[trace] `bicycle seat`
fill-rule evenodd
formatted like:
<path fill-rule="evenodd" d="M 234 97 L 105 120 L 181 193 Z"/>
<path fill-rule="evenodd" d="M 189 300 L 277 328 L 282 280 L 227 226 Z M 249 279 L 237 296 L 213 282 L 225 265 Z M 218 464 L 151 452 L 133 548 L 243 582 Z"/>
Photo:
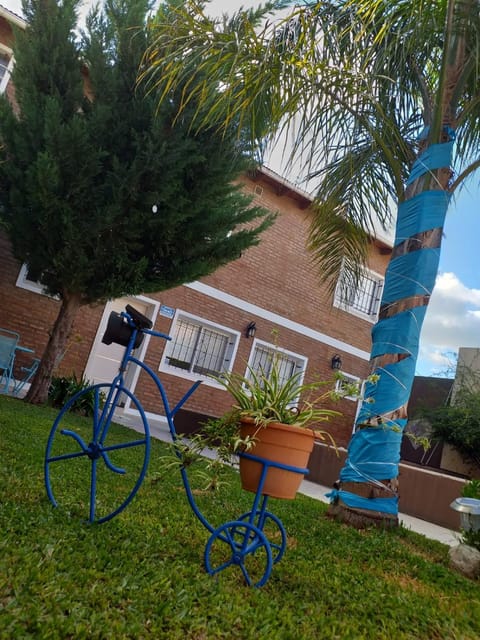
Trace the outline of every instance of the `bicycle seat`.
<path fill-rule="evenodd" d="M 128 346 L 130 339 L 134 329 L 128 322 L 126 318 L 119 313 L 112 311 L 109 316 L 105 332 L 102 338 L 102 342 L 108 345 L 115 343 L 125 347 Z M 134 349 L 138 348 L 143 341 L 144 335 L 141 331 L 138 331 L 133 345 Z"/>
<path fill-rule="evenodd" d="M 141 331 L 143 329 L 152 329 L 152 321 L 137 310 L 133 307 L 127 303 L 126 307 L 126 311 L 132 319 L 137 329 Z"/>

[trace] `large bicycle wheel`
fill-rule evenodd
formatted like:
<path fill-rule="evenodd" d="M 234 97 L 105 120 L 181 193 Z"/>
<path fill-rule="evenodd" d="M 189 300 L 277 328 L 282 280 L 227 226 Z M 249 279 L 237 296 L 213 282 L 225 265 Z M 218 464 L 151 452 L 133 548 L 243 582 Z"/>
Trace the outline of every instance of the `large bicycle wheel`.
<path fill-rule="evenodd" d="M 204 554 L 205 568 L 210 575 L 214 575 L 231 567 L 239 567 L 248 586 L 262 587 L 270 576 L 273 563 L 270 545 L 264 534 L 255 526 L 247 522 L 233 521 L 223 524 L 213 532 L 207 543 Z"/>
<path fill-rule="evenodd" d="M 150 438 L 148 422 L 141 404 L 127 388 L 111 384 L 98 384 L 87 388 L 74 395 L 61 410 L 52 427 L 47 444 L 44 469 L 47 494 L 53 505 L 93 522 L 101 523 L 111 519 L 123 510 L 132 500 L 142 483 L 148 466 L 150 451 Z M 131 400 L 132 406 L 139 413 L 136 427 L 130 428 L 121 426 L 113 422 L 114 411 L 127 397 Z M 86 409 L 90 415 L 86 417 L 78 414 Z"/>
<path fill-rule="evenodd" d="M 243 522 L 247 521 L 253 523 L 256 527 L 262 531 L 268 540 L 271 548 L 272 560 L 274 564 L 280 561 L 283 556 L 286 549 L 287 538 L 285 529 L 280 519 L 271 512 L 258 510 L 253 517 L 253 512 L 248 512 L 239 516 L 239 520 Z"/>

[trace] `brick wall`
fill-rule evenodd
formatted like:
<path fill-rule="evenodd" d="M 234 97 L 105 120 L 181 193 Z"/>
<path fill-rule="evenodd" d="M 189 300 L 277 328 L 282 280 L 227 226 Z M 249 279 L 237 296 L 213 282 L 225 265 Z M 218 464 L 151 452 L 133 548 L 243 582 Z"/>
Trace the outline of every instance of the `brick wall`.
<path fill-rule="evenodd" d="M 36 356 L 41 357 L 49 339 L 49 333 L 55 322 L 60 306 L 59 302 L 49 297 L 15 286 L 22 265 L 12 255 L 9 241 L 4 234 L 0 232 L 0 291 L 2 302 L 0 306 L 0 326 L 10 330 L 17 331 L 20 335 L 20 343 L 25 346 L 34 349 Z M 58 371 L 69 374 L 73 372 L 81 375 L 92 346 L 100 317 L 103 310 L 103 304 L 95 307 L 86 307 L 81 310 L 75 323 L 72 337 Z M 27 363 L 32 356 L 18 354 L 16 362 L 19 367 Z"/>
<path fill-rule="evenodd" d="M 305 247 L 311 212 L 301 208 L 296 200 L 288 195 L 278 195 L 268 183 L 263 183 L 261 178 L 255 181 L 245 178 L 245 189 L 247 193 L 255 194 L 255 187 L 261 186 L 263 193 L 256 198 L 256 203 L 275 212 L 281 212 L 274 225 L 265 232 L 259 245 L 251 248 L 238 260 L 220 269 L 204 280 L 208 284 L 242 298 L 248 289 L 248 300 L 260 306 L 266 306 L 274 312 L 363 349 L 369 351 L 371 324 L 331 305 L 332 297 L 325 286 L 319 285 L 319 276 Z M 368 267 L 380 274 L 384 274 L 390 254 L 383 252 L 372 242 Z"/>
<path fill-rule="evenodd" d="M 256 337 L 271 343 L 271 330 L 278 329 L 278 346 L 308 357 L 308 367 L 305 380 L 310 381 L 318 375 L 319 379 L 328 380 L 332 375 L 330 361 L 333 353 L 331 347 L 312 342 L 309 338 L 276 324 L 260 319 L 253 318 L 257 325 Z M 187 311 L 206 319 L 213 320 L 240 332 L 244 330 L 252 316 L 221 302 L 206 297 L 185 287 L 180 287 L 161 294 L 162 303 L 183 311 Z M 186 406 L 189 410 L 209 415 L 220 415 L 231 407 L 230 396 L 223 390 L 202 384 Z M 326 427 L 340 444 L 346 444 L 349 439 L 356 404 L 348 400 L 343 400 L 335 407 L 346 415 L 333 419 Z M 137 388 L 137 392 L 146 409 L 153 412 L 158 412 L 158 398 L 153 383 L 142 373 Z M 172 405 L 176 404 L 192 383 L 180 377 L 162 373 L 162 378 Z M 252 348 L 252 341 L 242 334 L 233 370 L 243 374 Z M 154 370 L 158 368 L 165 344 L 162 340 L 152 339 L 145 360 Z M 363 377 L 368 374 L 368 363 L 343 354 L 344 361 L 352 363 L 348 371 Z M 158 316 L 155 328 L 160 331 L 169 333 L 172 320 Z"/>
<path fill-rule="evenodd" d="M 6 46 L 12 48 L 13 35 L 11 26 L 6 19 L 0 16 L 0 42 Z"/>

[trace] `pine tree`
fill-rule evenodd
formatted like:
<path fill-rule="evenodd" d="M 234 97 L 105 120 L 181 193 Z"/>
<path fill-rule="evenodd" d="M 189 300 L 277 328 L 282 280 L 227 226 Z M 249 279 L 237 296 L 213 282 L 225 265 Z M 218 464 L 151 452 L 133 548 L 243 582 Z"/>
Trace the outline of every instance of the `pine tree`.
<path fill-rule="evenodd" d="M 12 77 L 16 90 L 16 106 L 3 99 L 0 105 L 0 206 L 16 258 L 28 265 L 30 276 L 41 282 L 47 292 L 60 298 L 61 307 L 37 375 L 26 399 L 35 403 L 45 402 L 55 362 L 64 349 L 79 307 L 123 295 L 163 290 L 203 276 L 239 256 L 245 248 L 259 242 L 259 235 L 272 221 L 262 210 L 251 206 L 250 200 L 231 182 L 246 168 L 246 154 L 233 128 L 226 135 L 210 129 L 196 135 L 189 126 L 189 112 L 183 112 L 181 126 L 172 126 L 179 111 L 175 94 L 158 112 L 156 95 L 137 83 L 137 75 L 147 43 L 146 25 L 149 3 L 145 0 L 107 0 L 104 10 L 91 12 L 81 39 L 75 38 L 77 0 L 25 0 L 23 9 L 29 27 L 17 36 L 14 51 L 16 62 Z"/>

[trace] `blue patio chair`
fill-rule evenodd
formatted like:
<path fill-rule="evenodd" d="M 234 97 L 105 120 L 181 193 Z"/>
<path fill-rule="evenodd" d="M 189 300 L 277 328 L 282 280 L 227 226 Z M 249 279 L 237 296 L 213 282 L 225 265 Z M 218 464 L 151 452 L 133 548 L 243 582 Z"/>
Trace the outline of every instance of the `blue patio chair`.
<path fill-rule="evenodd" d="M 40 362 L 40 358 L 33 358 L 32 364 L 28 367 L 23 366 L 19 369 L 24 373 L 23 379 L 16 381 L 13 390 L 13 395 L 18 395 L 23 388 L 32 378 L 35 374 L 38 368 Z"/>
<path fill-rule="evenodd" d="M 13 367 L 15 359 L 15 352 L 19 338 L 19 334 L 15 332 L 0 328 L 0 393 L 8 393 L 13 372 Z"/>

